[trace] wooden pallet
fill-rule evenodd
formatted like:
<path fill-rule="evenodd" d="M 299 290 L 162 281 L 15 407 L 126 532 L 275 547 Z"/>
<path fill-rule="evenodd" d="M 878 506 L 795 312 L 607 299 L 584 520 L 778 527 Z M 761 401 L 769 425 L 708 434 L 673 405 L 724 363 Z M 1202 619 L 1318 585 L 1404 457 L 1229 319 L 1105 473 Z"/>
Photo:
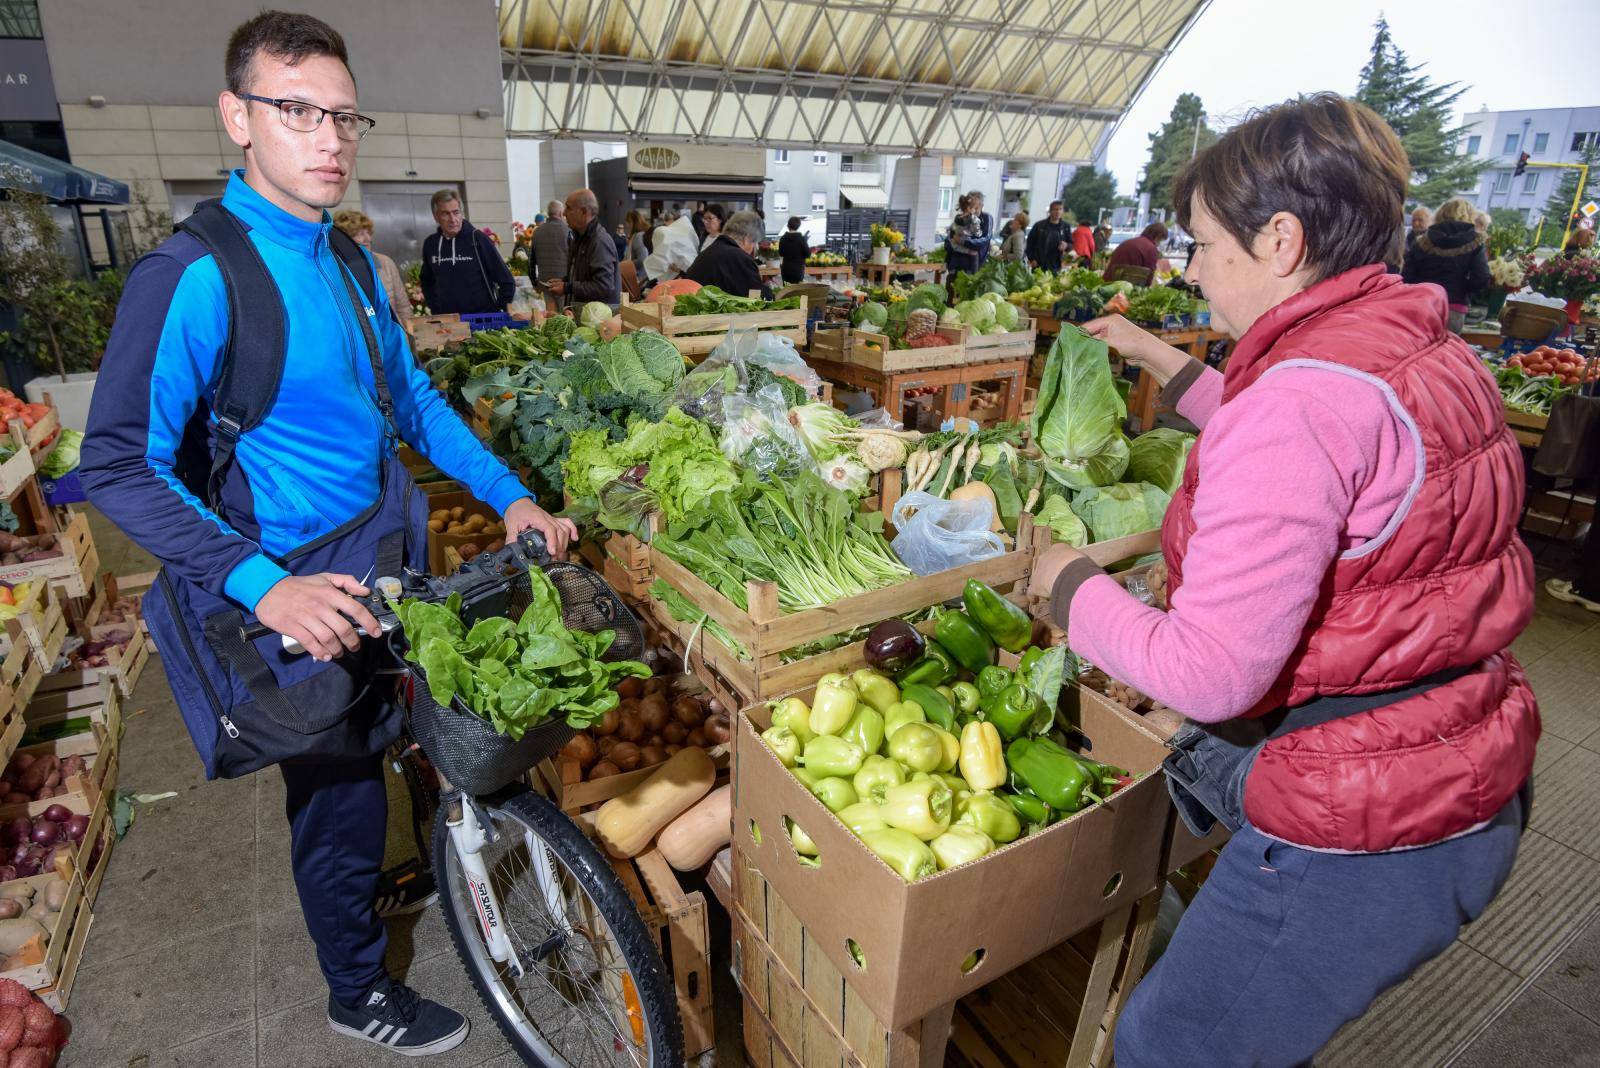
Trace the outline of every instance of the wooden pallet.
<path fill-rule="evenodd" d="M 73 511 L 63 529 L 57 532 L 62 554 L 45 560 L 0 567 L 0 580 L 13 586 L 23 581 L 57 583 L 69 597 L 86 597 L 90 592 L 99 564 L 98 554 L 89 530 L 87 519 L 83 513 Z"/>
<path fill-rule="evenodd" d="M 636 304 L 625 301 L 620 310 L 624 332 L 651 329 L 665 336 L 686 358 L 709 353 L 724 341 L 730 330 L 751 329 L 788 338 L 798 346 L 806 344 L 807 301 L 802 296 L 800 308 L 774 311 L 705 315 L 683 315 L 667 314 L 661 304 L 648 301 Z"/>
<path fill-rule="evenodd" d="M 699 891 L 685 892 L 669 864 L 654 848 L 630 860 L 612 860 L 613 867 L 644 921 L 651 930 L 674 984 L 684 1036 L 684 1056 L 690 1060 L 716 1048 L 710 964 L 710 936 L 705 895 Z"/>
<path fill-rule="evenodd" d="M 815 328 L 808 352 L 821 360 L 864 368 L 883 373 L 895 373 L 959 365 L 967 361 L 968 355 L 962 340 L 962 328 L 939 326 L 935 331 L 946 341 L 945 345 L 921 348 L 891 349 L 888 336 L 848 326 Z"/>
<path fill-rule="evenodd" d="M 698 675 L 705 667 L 725 681 L 740 698 L 737 708 L 778 697 L 813 684 L 819 675 L 861 659 L 860 642 L 787 664 L 781 661 L 782 652 L 814 641 L 904 615 L 959 597 L 968 579 L 978 579 L 1004 591 L 1014 587 L 1025 589 L 1036 551 L 1047 545 L 1048 530 L 1034 530 L 1030 516 L 1021 518 L 1014 551 L 969 566 L 911 579 L 893 586 L 840 600 L 821 608 L 780 614 L 775 583 L 751 582 L 746 585 L 747 610 L 743 610 L 682 565 L 650 546 L 651 573 L 673 586 L 725 628 L 749 655 L 745 659 L 693 623 L 676 621 L 652 598 L 645 607 L 656 626 L 677 636 L 682 643 L 699 630 L 690 666 Z"/>

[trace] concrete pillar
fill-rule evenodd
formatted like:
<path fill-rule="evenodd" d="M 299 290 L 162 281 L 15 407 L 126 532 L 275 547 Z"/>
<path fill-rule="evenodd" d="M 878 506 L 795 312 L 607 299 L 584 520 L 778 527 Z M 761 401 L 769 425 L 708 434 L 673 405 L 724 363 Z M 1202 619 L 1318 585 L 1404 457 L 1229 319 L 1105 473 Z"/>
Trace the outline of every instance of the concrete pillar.
<path fill-rule="evenodd" d="M 940 162 L 937 156 L 913 156 L 900 159 L 895 165 L 890 196 L 890 207 L 897 210 L 910 209 L 910 228 L 907 238 L 914 248 L 926 250 L 936 247 L 940 242 L 936 221 L 939 203 Z"/>
<path fill-rule="evenodd" d="M 586 163 L 583 142 L 575 139 L 551 139 L 539 143 L 539 188 L 545 201 L 552 199 L 564 199 L 570 193 L 587 185 Z"/>

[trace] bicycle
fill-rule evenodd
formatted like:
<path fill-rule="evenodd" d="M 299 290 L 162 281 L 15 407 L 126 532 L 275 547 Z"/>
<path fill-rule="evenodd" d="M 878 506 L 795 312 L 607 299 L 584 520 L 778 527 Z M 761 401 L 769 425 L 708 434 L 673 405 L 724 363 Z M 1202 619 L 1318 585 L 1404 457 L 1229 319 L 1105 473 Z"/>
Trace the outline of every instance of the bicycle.
<path fill-rule="evenodd" d="M 482 554 L 448 579 L 409 573 L 402 580 L 380 579 L 369 602 L 388 634 L 386 645 L 399 665 L 399 696 L 406 706 L 408 730 L 438 778 L 439 798 L 429 846 L 444 916 L 459 958 L 496 1025 L 526 1063 L 542 1066 L 594 1065 L 681 1066 L 682 1030 L 672 983 L 650 933 L 608 861 L 569 817 L 520 781 L 530 768 L 559 751 L 575 731 L 554 718 L 513 741 L 463 707 L 444 708 L 432 699 L 421 667 L 404 660 L 405 640 L 386 599 L 405 596 L 441 601 L 459 592 L 466 625 L 497 615 L 518 618 L 530 599 L 529 566 L 539 566 L 560 594 L 564 623 L 573 630 L 615 629 L 617 636 L 606 659 L 638 659 L 645 647 L 639 624 L 612 588 L 587 568 L 550 560 L 537 534 L 528 534 L 494 554 Z M 425 790 L 408 776 L 414 797 Z"/>

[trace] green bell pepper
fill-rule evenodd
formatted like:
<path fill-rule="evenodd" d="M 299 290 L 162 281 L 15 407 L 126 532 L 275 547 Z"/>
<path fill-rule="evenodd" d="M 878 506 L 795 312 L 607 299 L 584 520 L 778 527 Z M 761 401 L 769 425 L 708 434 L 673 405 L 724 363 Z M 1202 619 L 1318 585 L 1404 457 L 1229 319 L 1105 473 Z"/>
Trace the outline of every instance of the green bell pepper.
<path fill-rule="evenodd" d="M 802 746 L 798 737 L 790 728 L 774 726 L 761 733 L 761 739 L 785 767 L 792 768 L 798 761 Z"/>
<path fill-rule="evenodd" d="M 940 685 L 954 679 L 958 672 L 959 666 L 949 652 L 930 638 L 925 644 L 923 655 L 895 678 L 900 686 L 916 683 L 930 686 Z"/>
<path fill-rule="evenodd" d="M 839 811 L 836 815 L 852 833 L 858 836 L 869 830 L 878 830 L 887 828 L 877 805 L 868 801 L 860 801 Z"/>
<path fill-rule="evenodd" d="M 973 826 L 982 831 L 997 843 L 1002 845 L 1014 841 L 1021 836 L 1021 824 L 1017 813 L 1010 804 L 994 793 L 973 793 L 957 801 L 956 824 Z"/>
<path fill-rule="evenodd" d="M 1064 813 L 1076 812 L 1084 806 L 1086 800 L 1099 801 L 1091 789 L 1092 775 L 1076 755 L 1048 738 L 1019 738 L 1007 747 L 1007 761 L 1016 779 L 1055 810 Z"/>
<path fill-rule="evenodd" d="M 1020 819 L 1030 830 L 1047 825 L 1051 815 L 1049 807 L 1042 799 L 1024 790 L 1019 790 L 1006 793 L 1002 795 Z"/>
<path fill-rule="evenodd" d="M 952 729 L 955 721 L 955 708 L 942 694 L 927 685 L 911 684 L 901 688 L 903 701 L 912 702 L 920 706 L 926 717 L 926 721 L 947 730 Z"/>
<path fill-rule="evenodd" d="M 948 773 L 936 772 L 933 777 L 942 782 L 951 790 L 956 803 L 958 804 L 972 793 L 970 785 L 960 776 Z"/>
<path fill-rule="evenodd" d="M 995 726 L 1003 738 L 1009 741 L 1020 737 L 1030 729 L 1035 720 L 1045 709 L 1040 698 L 1020 682 L 1013 682 L 1003 690 L 987 699 L 983 704 L 984 718 Z"/>
<path fill-rule="evenodd" d="M 960 611 L 946 611 L 939 616 L 935 628 L 935 638 L 955 659 L 965 669 L 975 672 L 994 662 L 995 652 L 994 644 L 987 634 L 971 617 Z"/>
<path fill-rule="evenodd" d="M 974 826 L 953 826 L 928 843 L 937 860 L 940 870 L 947 870 L 980 858 L 996 849 L 994 841 Z"/>
<path fill-rule="evenodd" d="M 886 792 L 884 804 L 880 808 L 881 815 L 890 827 L 906 831 L 925 841 L 936 837 L 948 829 L 951 821 L 954 800 L 952 792 L 942 781 L 931 779 L 912 781 L 891 788 Z"/>
<path fill-rule="evenodd" d="M 816 734 L 810 727 L 810 707 L 798 697 L 789 697 L 778 703 L 772 712 L 772 727 L 786 727 L 796 735 L 802 746 Z"/>
<path fill-rule="evenodd" d="M 898 688 L 895 683 L 886 676 L 869 668 L 861 668 L 851 674 L 850 678 L 858 692 L 860 701 L 873 708 L 881 714 L 901 699 Z"/>
<path fill-rule="evenodd" d="M 880 805 L 887 790 L 906 781 L 906 771 L 897 761 L 877 754 L 867 757 L 853 779 L 853 785 L 861 801 Z"/>
<path fill-rule="evenodd" d="M 954 701 L 958 714 L 965 715 L 975 713 L 980 706 L 982 695 L 978 687 L 970 682 L 956 682 L 953 687 Z"/>
<path fill-rule="evenodd" d="M 828 777 L 820 780 L 812 786 L 811 791 L 829 810 L 836 813 L 849 806 L 857 803 L 860 799 L 850 780 L 842 777 Z"/>
<path fill-rule="evenodd" d="M 866 754 L 878 753 L 884 741 L 885 717 L 871 705 L 863 701 L 857 705 L 854 715 L 842 730 L 838 732 L 838 736 L 857 743 Z"/>
<path fill-rule="evenodd" d="M 1046 651 L 1038 647 L 1031 647 L 1022 654 L 1018 669 L 1019 674 L 1025 676 L 1030 673 Z"/>
<path fill-rule="evenodd" d="M 808 791 L 812 791 L 816 783 L 824 777 L 799 765 L 789 768 L 791 773 Z"/>
<path fill-rule="evenodd" d="M 829 734 L 819 734 L 806 744 L 803 751 L 802 761 L 806 769 L 820 778 L 852 776 L 862 767 L 866 754 L 858 743 Z"/>
<path fill-rule="evenodd" d="M 1032 621 L 1024 609 L 1002 596 L 988 585 L 975 579 L 968 579 L 963 591 L 963 601 L 967 612 L 997 645 L 1013 653 L 1021 653 L 1028 645 L 1032 635 Z"/>
<path fill-rule="evenodd" d="M 899 727 L 912 722 L 926 722 L 927 717 L 921 706 L 912 701 L 903 701 L 893 705 L 884 715 L 884 738 L 891 737 Z"/>
<path fill-rule="evenodd" d="M 888 757 L 905 765 L 911 771 L 932 772 L 942 761 L 944 753 L 943 743 L 936 728 L 924 723 L 909 723 L 900 727 L 888 740 Z"/>
<path fill-rule="evenodd" d="M 817 735 L 835 735 L 850 722 L 859 701 L 859 695 L 854 683 L 847 678 L 837 675 L 824 675 L 817 685 L 810 711 L 810 729 Z"/>
<path fill-rule="evenodd" d="M 1013 672 L 1006 668 L 996 665 L 990 665 L 977 672 L 976 685 L 980 695 L 980 702 L 1002 691 L 1016 680 Z"/>
<path fill-rule="evenodd" d="M 876 830 L 865 830 L 860 833 L 860 839 L 869 849 L 907 882 L 913 882 L 923 877 L 935 874 L 938 869 L 937 859 L 926 843 L 908 832 L 890 827 Z"/>
<path fill-rule="evenodd" d="M 797 853 L 802 857 L 816 857 L 820 851 L 811 838 L 797 822 L 785 817 L 791 841 Z"/>
<path fill-rule="evenodd" d="M 951 731 L 938 728 L 932 728 L 937 731 L 942 749 L 940 760 L 934 771 L 940 774 L 953 772 L 958 765 L 961 750 L 959 737 Z"/>

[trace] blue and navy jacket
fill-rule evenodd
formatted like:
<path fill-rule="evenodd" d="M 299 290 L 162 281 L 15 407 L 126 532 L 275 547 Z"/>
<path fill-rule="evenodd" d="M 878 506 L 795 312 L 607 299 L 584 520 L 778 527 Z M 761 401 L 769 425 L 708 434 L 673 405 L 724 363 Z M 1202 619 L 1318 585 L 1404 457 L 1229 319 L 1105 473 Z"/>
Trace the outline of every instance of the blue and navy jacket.
<path fill-rule="evenodd" d="M 286 350 L 282 381 L 274 405 L 261 424 L 241 435 L 222 493 L 226 522 L 199 500 L 175 474 L 174 465 L 186 434 L 211 433 L 215 421 L 210 409 L 229 327 L 227 295 L 220 271 L 209 252 L 191 235 L 179 232 L 136 264 L 126 283 L 99 373 L 81 453 L 81 476 L 91 502 L 170 570 L 252 611 L 268 589 L 288 573 L 276 559 L 344 524 L 378 501 L 381 463 L 392 451 L 377 401 L 371 361 L 340 272 L 346 270 L 328 244 L 329 215 L 314 223 L 296 218 L 264 199 L 235 170 L 222 202 L 244 225 L 281 293 L 286 315 Z M 376 308 L 364 308 L 378 340 L 399 431 L 404 440 L 498 512 L 529 493 L 501 460 L 488 453 L 415 363 L 405 333 L 395 321 L 380 283 Z"/>

